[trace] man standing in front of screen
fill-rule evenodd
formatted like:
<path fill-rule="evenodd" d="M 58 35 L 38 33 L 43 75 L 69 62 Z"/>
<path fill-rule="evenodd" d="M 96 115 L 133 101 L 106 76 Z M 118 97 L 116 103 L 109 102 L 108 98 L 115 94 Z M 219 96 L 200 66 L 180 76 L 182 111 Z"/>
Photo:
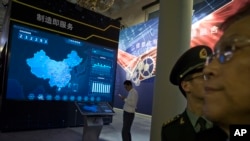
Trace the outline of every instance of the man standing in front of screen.
<path fill-rule="evenodd" d="M 118 96 L 125 102 L 123 108 L 124 112 L 123 113 L 123 119 L 122 136 L 122 140 L 125 141 L 132 141 L 131 134 L 130 130 L 135 116 L 135 110 L 137 105 L 138 99 L 138 92 L 133 88 L 132 83 L 130 80 L 125 80 L 123 84 L 124 84 L 124 88 L 128 91 L 128 93 L 127 97 L 123 96 L 119 94 Z"/>

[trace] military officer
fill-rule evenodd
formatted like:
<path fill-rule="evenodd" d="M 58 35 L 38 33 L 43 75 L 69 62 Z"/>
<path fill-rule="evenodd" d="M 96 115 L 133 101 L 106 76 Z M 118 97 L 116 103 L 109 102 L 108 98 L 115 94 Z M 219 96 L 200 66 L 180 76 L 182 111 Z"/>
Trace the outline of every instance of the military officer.
<path fill-rule="evenodd" d="M 186 140 L 191 141 L 195 140 L 196 133 L 207 128 L 212 128 L 212 123 L 202 116 L 203 101 L 204 95 L 204 89 L 203 85 L 204 79 L 203 70 L 206 59 L 206 57 L 212 53 L 212 50 L 208 47 L 203 45 L 199 45 L 191 48 L 186 51 L 177 61 L 172 70 L 170 74 L 170 82 L 174 85 L 178 86 L 183 95 L 186 97 L 187 103 L 186 109 L 179 115 L 178 115 L 169 121 L 163 124 L 161 131 L 161 141 L 182 141 Z"/>

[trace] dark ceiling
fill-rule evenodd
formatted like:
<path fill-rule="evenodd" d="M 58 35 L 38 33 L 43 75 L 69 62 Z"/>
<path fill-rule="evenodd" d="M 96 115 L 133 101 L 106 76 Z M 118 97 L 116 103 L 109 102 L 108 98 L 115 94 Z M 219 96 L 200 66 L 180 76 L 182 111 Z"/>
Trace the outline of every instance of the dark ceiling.
<path fill-rule="evenodd" d="M 107 10 L 103 11 L 101 11 L 103 15 L 107 16 L 113 19 L 115 19 L 120 17 L 129 16 L 126 12 L 127 9 L 132 6 L 140 6 L 137 4 L 141 3 L 145 3 L 145 5 L 140 5 L 141 7 L 146 6 L 149 4 L 159 3 L 159 0 L 114 0 L 114 2 L 112 6 Z M 8 2 L 11 0 L 0 0 L 0 33 L 1 31 L 5 13 L 8 5 Z M 204 1 L 205 0 L 194 0 L 194 4 Z M 66 0 L 68 1 L 76 4 L 78 0 Z M 84 0 L 87 1 L 89 1 L 88 0 Z M 108 1 L 110 0 L 105 0 Z M 89 0 L 90 1 L 92 0 Z"/>

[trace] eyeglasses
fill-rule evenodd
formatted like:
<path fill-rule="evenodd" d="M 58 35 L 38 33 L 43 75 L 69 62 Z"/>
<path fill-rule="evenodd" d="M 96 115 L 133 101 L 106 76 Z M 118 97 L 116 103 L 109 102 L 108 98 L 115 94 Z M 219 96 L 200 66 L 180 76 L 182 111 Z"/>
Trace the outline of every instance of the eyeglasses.
<path fill-rule="evenodd" d="M 204 74 L 202 74 L 192 77 L 186 79 L 186 81 L 190 81 L 195 79 L 200 78 L 204 79 Z"/>
<path fill-rule="evenodd" d="M 218 43 L 213 54 L 212 54 L 206 58 L 206 62 L 205 65 L 207 65 L 211 63 L 214 58 L 216 58 L 217 59 L 219 63 L 223 64 L 227 62 L 232 58 L 234 53 L 238 50 L 242 49 L 246 47 L 250 47 L 250 39 L 242 36 L 238 37 L 233 36 L 229 38 L 228 39 L 228 40 L 222 43 Z"/>

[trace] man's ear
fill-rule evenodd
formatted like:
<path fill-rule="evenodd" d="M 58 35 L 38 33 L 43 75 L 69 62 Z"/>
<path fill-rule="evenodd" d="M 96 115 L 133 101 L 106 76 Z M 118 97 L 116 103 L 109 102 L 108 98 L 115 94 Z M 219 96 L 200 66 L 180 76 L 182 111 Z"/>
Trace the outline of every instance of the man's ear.
<path fill-rule="evenodd" d="M 187 81 L 182 81 L 181 84 L 182 89 L 187 93 L 190 92 L 190 83 Z"/>

